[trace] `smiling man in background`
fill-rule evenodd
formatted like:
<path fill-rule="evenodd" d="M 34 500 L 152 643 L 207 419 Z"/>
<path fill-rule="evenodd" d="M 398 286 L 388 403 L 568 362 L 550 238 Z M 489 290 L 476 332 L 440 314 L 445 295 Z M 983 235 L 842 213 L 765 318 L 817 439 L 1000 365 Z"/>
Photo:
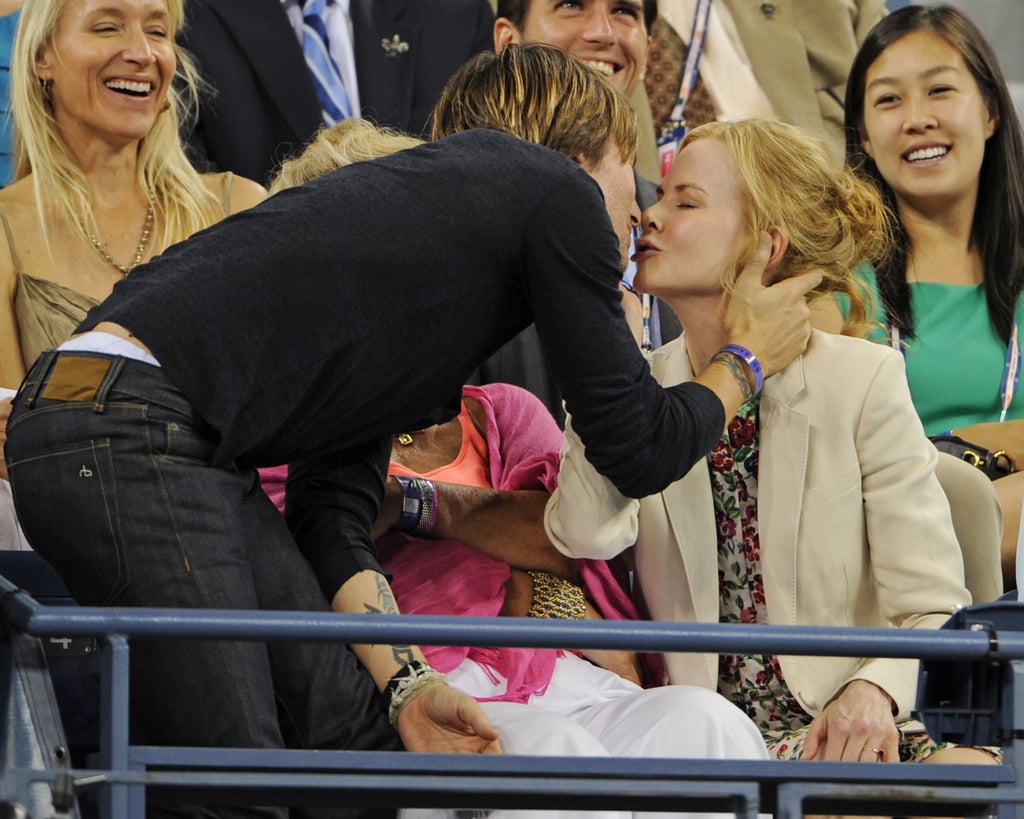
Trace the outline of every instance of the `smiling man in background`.
<path fill-rule="evenodd" d="M 627 96 L 631 95 L 642 78 L 649 42 L 649 33 L 657 15 L 657 0 L 580 0 L 574 3 L 566 3 L 561 0 L 498 0 L 494 34 L 495 50 L 500 51 L 510 43 L 539 42 L 558 47 L 586 62 L 606 76 L 611 84 Z"/>

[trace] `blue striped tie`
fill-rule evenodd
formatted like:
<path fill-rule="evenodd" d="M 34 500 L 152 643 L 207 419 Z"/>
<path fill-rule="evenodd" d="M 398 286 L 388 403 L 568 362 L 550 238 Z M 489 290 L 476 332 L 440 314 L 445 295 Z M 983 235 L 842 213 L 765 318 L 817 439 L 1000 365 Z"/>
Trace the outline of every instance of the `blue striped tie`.
<path fill-rule="evenodd" d="M 307 0 L 303 5 L 303 50 L 314 80 L 323 112 L 324 123 L 332 125 L 351 116 L 351 107 L 342 78 L 335 63 L 330 54 L 324 15 L 327 0 Z"/>

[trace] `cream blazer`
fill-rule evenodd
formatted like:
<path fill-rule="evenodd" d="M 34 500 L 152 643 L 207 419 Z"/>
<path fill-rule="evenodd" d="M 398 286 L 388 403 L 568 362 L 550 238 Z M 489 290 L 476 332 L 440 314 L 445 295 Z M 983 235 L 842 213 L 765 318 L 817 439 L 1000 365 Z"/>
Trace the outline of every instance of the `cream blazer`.
<path fill-rule="evenodd" d="M 964 585 L 962 560 L 945 496 L 934 474 L 937 452 L 925 437 L 911 400 L 900 355 L 882 344 L 815 332 L 806 354 L 766 381 L 761 400 L 758 493 L 758 522 L 768 621 L 776 625 L 936 628 L 971 598 Z M 717 623 L 719 616 L 717 541 L 709 476 L 705 458 L 661 493 L 638 500 L 626 498 L 591 467 L 570 422 L 562 455 L 558 487 L 546 508 L 545 526 L 557 549 L 572 557 L 611 558 L 635 543 L 635 573 L 653 620 Z M 816 716 L 847 682 L 858 678 L 875 682 L 895 700 L 901 719 L 908 717 L 916 696 L 917 660 L 784 656 L 779 658 L 789 688 L 808 712 Z M 717 654 L 670 654 L 666 656 L 670 681 L 717 688 Z M 654 376 L 666 386 L 693 379 L 681 337 L 648 356 Z"/>

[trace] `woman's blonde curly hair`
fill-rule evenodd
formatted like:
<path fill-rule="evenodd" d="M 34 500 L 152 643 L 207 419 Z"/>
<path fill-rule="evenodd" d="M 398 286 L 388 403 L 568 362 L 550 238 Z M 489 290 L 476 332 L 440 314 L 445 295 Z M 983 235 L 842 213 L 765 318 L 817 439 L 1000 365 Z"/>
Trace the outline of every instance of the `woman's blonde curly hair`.
<path fill-rule="evenodd" d="M 422 144 L 423 140 L 390 128 L 380 127 L 363 120 L 346 119 L 332 126 L 321 128 L 307 147 L 300 153 L 284 162 L 270 185 L 269 192 L 273 194 L 281 190 L 299 185 L 337 169 L 359 162 L 379 158 Z"/>

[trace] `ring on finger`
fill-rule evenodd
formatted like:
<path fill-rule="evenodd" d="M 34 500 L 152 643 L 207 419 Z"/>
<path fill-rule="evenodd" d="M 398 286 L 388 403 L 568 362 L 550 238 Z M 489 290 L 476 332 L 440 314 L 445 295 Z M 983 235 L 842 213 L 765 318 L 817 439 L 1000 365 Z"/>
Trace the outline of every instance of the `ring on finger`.
<path fill-rule="evenodd" d="M 885 757 L 884 749 L 876 747 L 865 746 L 864 750 L 868 752 L 874 753 L 876 757 L 876 761 L 883 761 Z"/>

